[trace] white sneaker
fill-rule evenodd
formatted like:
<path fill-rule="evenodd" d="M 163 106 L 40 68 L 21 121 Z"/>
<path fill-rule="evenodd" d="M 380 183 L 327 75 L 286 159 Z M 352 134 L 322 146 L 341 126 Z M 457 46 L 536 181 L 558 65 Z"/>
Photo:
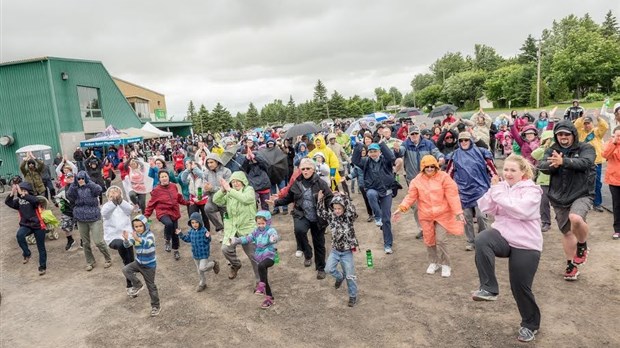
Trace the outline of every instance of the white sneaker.
<path fill-rule="evenodd" d="M 436 273 L 441 267 L 441 266 L 435 263 L 430 263 L 426 271 L 427 274 L 431 274 L 431 275 Z"/>
<path fill-rule="evenodd" d="M 441 276 L 445 278 L 447 278 L 451 276 L 451 267 L 447 265 L 441 265 Z"/>
<path fill-rule="evenodd" d="M 385 247 L 384 250 L 385 254 L 393 254 L 393 251 L 391 247 Z"/>
<path fill-rule="evenodd" d="M 297 250 L 295 254 L 295 256 L 299 258 L 303 256 L 303 252 L 299 250 Z"/>

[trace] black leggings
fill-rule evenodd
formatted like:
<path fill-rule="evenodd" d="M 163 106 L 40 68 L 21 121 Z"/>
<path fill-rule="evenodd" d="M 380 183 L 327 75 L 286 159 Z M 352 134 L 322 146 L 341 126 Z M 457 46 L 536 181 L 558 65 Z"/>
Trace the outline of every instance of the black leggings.
<path fill-rule="evenodd" d="M 112 249 L 117 250 L 123 262 L 123 265 L 126 265 L 134 261 L 134 253 L 133 246 L 128 247 L 128 248 L 124 246 L 122 239 L 115 239 L 110 242 L 109 247 Z M 131 282 L 126 278 L 126 287 L 131 288 L 132 286 Z"/>
<path fill-rule="evenodd" d="M 258 263 L 258 270 L 260 281 L 264 283 L 265 285 L 265 294 L 268 296 L 273 297 L 270 286 L 268 282 L 268 268 L 272 267 L 274 265 L 274 261 L 270 259 L 266 259 Z"/>
<path fill-rule="evenodd" d="M 178 227 L 178 220 L 173 220 L 169 215 L 163 215 L 159 220 L 164 226 L 164 237 L 166 241 L 172 241 L 172 250 L 178 250 L 179 246 L 179 236 L 174 232 Z"/>

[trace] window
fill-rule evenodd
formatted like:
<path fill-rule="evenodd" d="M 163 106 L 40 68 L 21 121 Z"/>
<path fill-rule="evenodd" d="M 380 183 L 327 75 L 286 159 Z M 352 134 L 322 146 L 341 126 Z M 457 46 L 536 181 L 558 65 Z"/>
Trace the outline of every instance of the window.
<path fill-rule="evenodd" d="M 99 89 L 90 87 L 78 86 L 77 88 L 81 114 L 82 118 L 102 118 L 102 112 L 99 100 Z"/>
<path fill-rule="evenodd" d="M 135 100 L 130 102 L 130 104 L 138 116 L 139 118 L 143 118 L 147 119 L 150 118 L 150 113 L 149 109 L 148 102 L 139 100 Z"/>

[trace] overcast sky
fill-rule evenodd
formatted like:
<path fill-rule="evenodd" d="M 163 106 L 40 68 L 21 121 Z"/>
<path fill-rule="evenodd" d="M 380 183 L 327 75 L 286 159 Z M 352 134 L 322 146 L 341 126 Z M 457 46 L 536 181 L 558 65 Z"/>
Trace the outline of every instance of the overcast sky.
<path fill-rule="evenodd" d="M 0 62 L 43 56 L 78 58 L 102 61 L 110 74 L 165 94 L 169 115 L 185 116 L 189 99 L 212 110 L 218 100 L 233 113 L 246 110 L 251 101 L 259 107 L 277 98 L 287 102 L 290 93 L 298 103 L 311 98 L 317 79 L 324 81 L 330 95 L 335 89 L 346 97 L 356 94 L 372 98 L 374 88 L 395 86 L 404 93 L 410 90 L 410 81 L 415 74 L 428 71 L 428 66 L 449 50 L 472 54 L 476 42 L 492 46 L 503 56 L 514 56 L 529 33 L 538 37 L 543 29 L 551 26 L 551 22 L 572 13 L 581 16 L 587 12 L 599 23 L 610 8 L 620 18 L 620 0 L 507 1 L 487 0 L 453 1 L 438 0 L 328 1 L 277 0 L 217 1 L 123 1 L 117 0 L 95 1 L 72 0 L 36 1 L 30 0 L 0 0 Z"/>

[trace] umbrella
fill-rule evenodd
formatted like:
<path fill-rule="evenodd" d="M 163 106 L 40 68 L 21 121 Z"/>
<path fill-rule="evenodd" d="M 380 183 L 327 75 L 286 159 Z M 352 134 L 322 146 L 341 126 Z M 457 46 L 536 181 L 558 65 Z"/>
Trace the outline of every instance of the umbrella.
<path fill-rule="evenodd" d="M 311 122 L 305 122 L 307 123 L 298 124 L 294 126 L 289 129 L 288 130 L 285 135 L 285 138 L 295 138 L 299 136 L 311 133 L 313 134 L 318 132 L 321 130 L 318 126 Z"/>
<path fill-rule="evenodd" d="M 278 147 L 274 147 L 270 148 L 266 148 L 262 149 L 257 152 L 257 157 L 264 160 L 267 165 L 267 173 L 270 178 L 272 184 L 276 185 L 286 178 L 288 174 L 288 162 L 287 155 Z"/>
<path fill-rule="evenodd" d="M 385 113 L 381 112 L 377 112 L 367 115 L 367 117 L 374 117 L 377 122 L 381 122 L 387 120 L 389 117 L 389 115 Z"/>
<path fill-rule="evenodd" d="M 449 112 L 455 113 L 458 108 L 456 106 L 449 104 L 443 104 L 443 105 L 436 107 L 429 113 L 428 117 L 430 118 L 437 117 L 445 115 Z"/>
<path fill-rule="evenodd" d="M 237 151 L 240 146 L 241 145 L 233 145 L 231 146 L 226 148 L 220 157 L 224 166 L 228 166 L 227 165 L 230 161 L 232 159 L 236 156 Z"/>
<path fill-rule="evenodd" d="M 403 108 L 398 112 L 397 117 L 398 119 L 407 118 L 412 116 L 416 116 L 421 115 L 421 113 L 419 109 L 415 108 Z"/>

